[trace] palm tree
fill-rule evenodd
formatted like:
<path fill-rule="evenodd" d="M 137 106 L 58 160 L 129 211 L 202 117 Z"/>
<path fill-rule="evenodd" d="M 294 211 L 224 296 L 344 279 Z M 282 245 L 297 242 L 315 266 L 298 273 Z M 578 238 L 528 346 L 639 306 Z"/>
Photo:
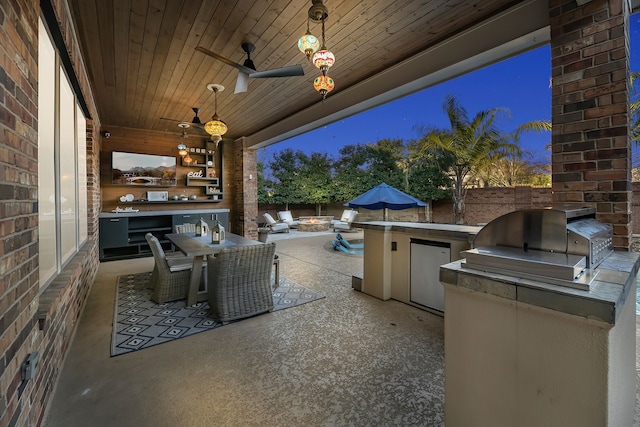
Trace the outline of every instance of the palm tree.
<path fill-rule="evenodd" d="M 424 157 L 430 157 L 437 163 L 441 170 L 449 175 L 453 192 L 453 200 L 454 220 L 456 224 L 465 224 L 465 199 L 470 176 L 491 166 L 494 161 L 509 156 L 520 156 L 519 137 L 525 131 L 534 130 L 549 129 L 550 125 L 546 122 L 532 122 L 519 126 L 513 134 L 505 135 L 497 128 L 496 121 L 498 114 L 508 112 L 506 109 L 496 108 L 478 112 L 471 120 L 466 110 L 454 95 L 447 95 L 443 104 L 443 110 L 447 114 L 451 129 L 425 129 L 426 133 L 420 140 Z"/>
<path fill-rule="evenodd" d="M 539 179 L 540 170 L 544 169 L 544 165 L 532 161 L 533 157 L 533 153 L 528 151 L 524 151 L 516 154 L 509 153 L 505 156 L 498 155 L 494 155 L 491 163 L 491 167 L 480 171 L 479 176 L 483 178 L 485 182 L 491 186 L 505 186 L 524 185 L 531 184 L 535 177 Z M 550 121 L 531 121 L 518 126 L 513 133 L 506 135 L 507 140 L 510 140 L 514 144 L 519 145 L 521 136 L 527 132 L 534 131 L 538 132 L 547 131 L 551 131 L 552 126 Z"/>

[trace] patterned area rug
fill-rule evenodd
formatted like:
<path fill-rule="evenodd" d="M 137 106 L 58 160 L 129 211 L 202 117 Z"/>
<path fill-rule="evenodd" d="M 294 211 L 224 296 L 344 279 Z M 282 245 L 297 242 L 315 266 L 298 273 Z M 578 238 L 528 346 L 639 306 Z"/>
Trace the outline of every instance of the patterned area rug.
<path fill-rule="evenodd" d="M 118 276 L 114 322 L 111 349 L 111 356 L 117 356 L 223 326 L 222 324 L 209 317 L 209 307 L 207 302 L 198 303 L 191 307 L 186 306 L 186 299 L 169 303 L 157 304 L 151 301 L 152 289 L 149 283 L 152 272 Z M 274 291 L 274 311 L 285 309 L 323 298 L 325 296 L 301 286 L 281 276 L 278 287 Z"/>

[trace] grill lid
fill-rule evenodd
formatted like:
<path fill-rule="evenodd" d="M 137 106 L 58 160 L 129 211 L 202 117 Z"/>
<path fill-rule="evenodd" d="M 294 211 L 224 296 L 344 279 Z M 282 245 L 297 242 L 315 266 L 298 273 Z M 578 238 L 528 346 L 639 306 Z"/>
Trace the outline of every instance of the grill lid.
<path fill-rule="evenodd" d="M 464 252 L 466 258 L 465 267 L 505 274 L 566 286 L 588 290 L 591 282 L 597 275 L 596 267 L 613 251 L 613 234 L 611 226 L 601 223 L 595 219 L 595 208 L 586 208 L 569 210 L 549 208 L 515 211 L 497 218 L 481 229 L 474 241 L 474 249 Z"/>

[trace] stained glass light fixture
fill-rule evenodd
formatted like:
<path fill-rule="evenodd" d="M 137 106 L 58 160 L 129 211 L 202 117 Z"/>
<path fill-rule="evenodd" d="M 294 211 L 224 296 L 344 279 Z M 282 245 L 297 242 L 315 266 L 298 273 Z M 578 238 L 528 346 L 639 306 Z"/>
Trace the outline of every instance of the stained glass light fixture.
<path fill-rule="evenodd" d="M 331 51 L 326 48 L 325 41 L 325 21 L 323 18 L 322 23 L 322 45 L 321 49 L 314 54 L 312 60 L 313 64 L 322 71 L 323 75 L 325 75 L 330 67 L 334 65 L 335 61 L 335 56 Z"/>
<path fill-rule="evenodd" d="M 319 75 L 314 81 L 314 86 L 315 90 L 319 92 L 323 96 L 323 100 L 329 92 L 334 89 L 334 83 L 333 79 L 329 76 L 325 75 Z"/>
<path fill-rule="evenodd" d="M 208 84 L 206 88 L 214 92 L 215 100 L 215 107 L 214 114 L 210 120 L 204 124 L 204 128 L 207 133 L 211 135 L 211 140 L 217 143 L 222 140 L 222 136 L 226 133 L 228 129 L 227 126 L 220 118 L 217 114 L 217 93 L 224 91 L 224 86 L 217 84 Z"/>
<path fill-rule="evenodd" d="M 312 55 L 319 49 L 320 43 L 318 39 L 310 32 L 309 25 L 309 19 L 307 19 L 307 30 L 305 34 L 299 39 L 298 43 L 298 47 L 300 51 L 306 55 L 308 60 L 310 60 Z"/>
<path fill-rule="evenodd" d="M 308 25 L 310 20 L 322 24 L 322 44 L 321 49 L 314 52 L 311 60 L 316 67 L 320 69 L 322 75 L 316 78 L 313 84 L 315 89 L 322 95 L 324 100 L 329 92 L 334 89 L 334 82 L 332 78 L 328 76 L 328 69 L 333 66 L 335 62 L 335 55 L 326 47 L 325 30 L 325 22 L 328 17 L 328 10 L 321 0 L 312 0 L 312 5 L 308 11 Z M 308 29 L 307 33 L 311 34 Z M 300 48 L 300 40 L 299 45 Z"/>

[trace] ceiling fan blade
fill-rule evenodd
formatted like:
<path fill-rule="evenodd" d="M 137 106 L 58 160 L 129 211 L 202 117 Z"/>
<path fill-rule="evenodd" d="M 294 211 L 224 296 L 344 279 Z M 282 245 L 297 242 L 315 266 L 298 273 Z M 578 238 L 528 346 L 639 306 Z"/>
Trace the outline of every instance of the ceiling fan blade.
<path fill-rule="evenodd" d="M 255 71 L 251 69 L 240 64 L 234 62 L 211 51 L 201 46 L 198 46 L 194 49 L 201 52 L 237 69 L 247 74 L 250 74 Z"/>
<path fill-rule="evenodd" d="M 160 120 L 164 120 L 171 121 L 179 123 L 183 123 L 185 121 L 183 120 L 179 120 L 171 118 L 160 117 Z"/>
<path fill-rule="evenodd" d="M 209 135 L 205 130 L 204 131 L 203 125 L 197 125 L 191 127 L 198 133 L 202 135 L 210 136 Z"/>
<path fill-rule="evenodd" d="M 304 76 L 304 71 L 301 65 L 298 64 L 285 67 L 270 70 L 262 71 L 253 71 L 253 69 L 251 73 L 248 73 L 250 78 L 264 78 L 281 77 Z"/>
<path fill-rule="evenodd" d="M 172 118 L 160 117 L 160 121 L 161 120 L 171 121 L 179 124 L 182 123 L 186 123 L 190 125 L 190 128 L 203 135 L 208 135 L 208 134 L 204 129 L 204 124 L 200 123 L 189 123 L 188 121 L 175 119 Z"/>
<path fill-rule="evenodd" d="M 245 73 L 241 71 L 238 71 L 238 74 L 236 82 L 236 86 L 234 92 L 235 93 L 243 93 L 247 91 L 248 87 L 249 74 Z"/>

